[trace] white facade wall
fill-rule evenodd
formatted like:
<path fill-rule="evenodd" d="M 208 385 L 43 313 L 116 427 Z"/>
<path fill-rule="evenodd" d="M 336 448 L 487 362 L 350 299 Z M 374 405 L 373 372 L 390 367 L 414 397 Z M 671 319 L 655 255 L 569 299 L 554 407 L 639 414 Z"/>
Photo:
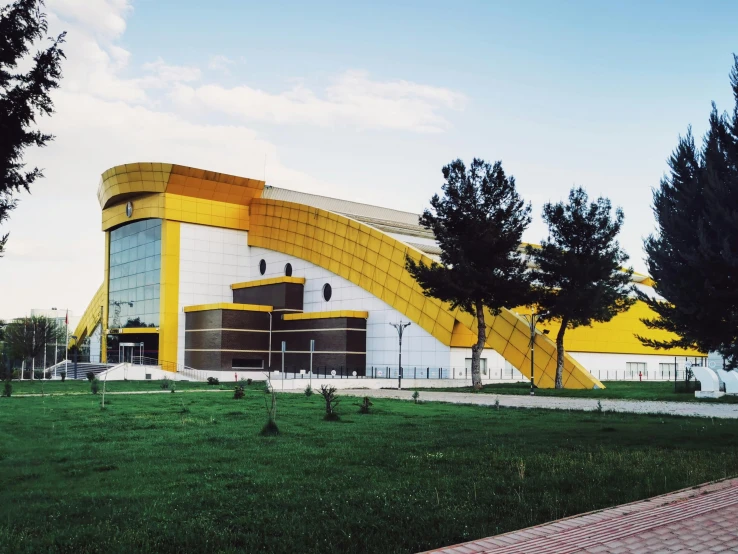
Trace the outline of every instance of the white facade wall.
<path fill-rule="evenodd" d="M 677 356 L 642 354 L 598 353 L 568 352 L 572 357 L 589 371 L 594 376 L 600 380 L 639 380 L 638 371 L 628 371 L 628 363 L 646 364 L 643 373 L 643 380 L 668 380 L 674 378 L 673 367 L 676 361 L 678 371 L 683 373 L 685 362 L 688 360 L 692 362 L 699 361 L 700 358 Z M 664 373 L 659 364 L 670 364 Z M 643 366 L 630 366 L 634 368 Z"/>
<path fill-rule="evenodd" d="M 406 317 L 367 291 L 343 278 L 300 258 L 270 250 L 247 246 L 247 232 L 182 223 L 180 234 L 180 283 L 179 290 L 178 363 L 184 364 L 185 325 L 184 306 L 233 301 L 231 283 L 285 276 L 285 264 L 290 263 L 293 269 L 292 277 L 305 277 L 304 312 L 345 310 L 368 310 L 367 333 L 367 367 L 397 366 L 398 357 L 398 334 L 389 322 L 408 321 Z M 403 367 L 450 368 L 450 349 L 414 323 L 405 330 L 403 337 Z M 322 290 L 326 282 L 333 288 L 330 302 L 323 301 Z M 266 261 L 267 269 L 264 275 L 260 274 L 258 266 L 261 259 Z"/>
<path fill-rule="evenodd" d="M 180 227 L 180 267 L 178 321 L 178 350 L 177 363 L 184 365 L 185 321 L 184 306 L 233 301 L 230 284 L 251 280 L 251 268 L 246 232 L 193 224 L 182 223 Z"/>

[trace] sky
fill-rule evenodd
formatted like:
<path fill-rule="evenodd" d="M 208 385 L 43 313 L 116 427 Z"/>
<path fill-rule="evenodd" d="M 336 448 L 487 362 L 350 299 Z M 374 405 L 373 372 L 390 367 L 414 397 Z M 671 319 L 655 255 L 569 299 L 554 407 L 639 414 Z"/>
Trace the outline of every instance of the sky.
<path fill-rule="evenodd" d="M 534 219 L 523 240 L 537 242 L 547 235 L 540 213 L 544 203 L 565 199 L 572 186 L 583 186 L 592 197 L 605 196 L 626 212 L 621 241 L 636 271 L 645 271 L 642 239 L 655 230 L 650 196 L 667 169 L 666 160 L 690 124 L 698 138 L 705 130 L 712 100 L 721 111 L 734 107 L 728 76 L 738 44 L 738 2 L 633 1 L 613 2 L 531 1 L 253 2 L 238 0 L 46 0 L 51 33 L 68 31 L 62 85 L 53 95 L 57 113 L 38 122 L 57 138 L 45 148 L 27 151 L 26 163 L 44 168 L 45 179 L 36 182 L 0 231 L 11 233 L 5 257 L 0 262 L 0 319 L 22 316 L 34 308 L 68 308 L 80 316 L 104 277 L 104 238 L 96 192 L 100 174 L 113 165 L 141 161 L 169 162 L 266 180 L 267 184 L 420 213 L 443 184 L 441 168 L 455 158 L 501 160 L 507 173 L 515 177 L 520 194 L 533 205 Z"/>

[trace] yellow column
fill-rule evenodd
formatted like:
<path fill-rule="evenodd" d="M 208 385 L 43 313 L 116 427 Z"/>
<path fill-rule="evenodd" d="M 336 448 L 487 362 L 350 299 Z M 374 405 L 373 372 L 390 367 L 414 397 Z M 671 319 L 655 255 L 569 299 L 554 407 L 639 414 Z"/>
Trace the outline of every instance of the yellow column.
<path fill-rule="evenodd" d="M 170 371 L 176 371 L 178 340 L 178 321 L 180 246 L 180 223 L 176 221 L 162 220 L 161 257 L 160 304 L 159 345 L 159 361 L 163 369 Z"/>
<path fill-rule="evenodd" d="M 109 293 L 109 270 L 110 262 L 109 258 L 110 248 L 110 231 L 105 231 L 105 257 L 104 278 L 102 300 L 101 335 L 101 363 L 107 363 L 107 331 L 108 327 L 107 323 L 108 317 Z"/>

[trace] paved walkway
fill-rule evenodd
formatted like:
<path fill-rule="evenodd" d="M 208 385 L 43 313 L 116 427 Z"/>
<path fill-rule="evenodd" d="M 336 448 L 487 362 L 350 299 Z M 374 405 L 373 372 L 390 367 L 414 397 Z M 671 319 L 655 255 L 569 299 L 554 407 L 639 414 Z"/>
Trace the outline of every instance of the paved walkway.
<path fill-rule="evenodd" d="M 440 554 L 468 554 L 472 553 L 509 554 L 617 553 L 738 552 L 738 479 L 732 479 L 684 490 L 613 508 L 560 520 L 527 529 L 431 551 Z"/>
<path fill-rule="evenodd" d="M 491 406 L 499 399 L 499 406 L 508 407 L 593 411 L 597 409 L 597 400 L 580 398 L 549 397 L 521 395 L 501 395 L 481 393 L 466 393 L 421 391 L 419 398 L 423 401 L 436 401 L 461 404 L 470 404 Z M 722 418 L 734 419 L 738 417 L 738 404 L 720 404 L 716 403 L 649 401 L 617 400 L 604 400 L 600 401 L 603 409 L 608 411 Z M 412 391 L 382 389 L 378 390 L 366 389 L 346 389 L 337 392 L 341 394 L 363 397 L 407 399 L 412 399 Z"/>

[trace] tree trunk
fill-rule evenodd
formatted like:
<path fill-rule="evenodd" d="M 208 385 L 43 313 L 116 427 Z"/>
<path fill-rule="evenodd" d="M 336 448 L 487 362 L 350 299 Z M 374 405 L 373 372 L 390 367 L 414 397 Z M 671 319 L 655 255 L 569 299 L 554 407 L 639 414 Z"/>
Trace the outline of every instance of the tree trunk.
<path fill-rule="evenodd" d="M 563 375 L 565 351 L 564 348 L 564 337 L 566 329 L 568 325 L 568 318 L 563 318 L 561 324 L 561 326 L 557 335 L 556 341 L 557 351 L 557 363 L 555 381 L 555 389 L 563 389 Z"/>
<path fill-rule="evenodd" d="M 481 300 L 478 300 L 475 304 L 478 326 L 478 330 L 477 343 L 472 346 L 472 385 L 475 390 L 480 390 L 482 387 L 480 362 L 481 354 L 483 350 L 486 338 L 486 323 L 485 325 L 483 306 Z"/>

